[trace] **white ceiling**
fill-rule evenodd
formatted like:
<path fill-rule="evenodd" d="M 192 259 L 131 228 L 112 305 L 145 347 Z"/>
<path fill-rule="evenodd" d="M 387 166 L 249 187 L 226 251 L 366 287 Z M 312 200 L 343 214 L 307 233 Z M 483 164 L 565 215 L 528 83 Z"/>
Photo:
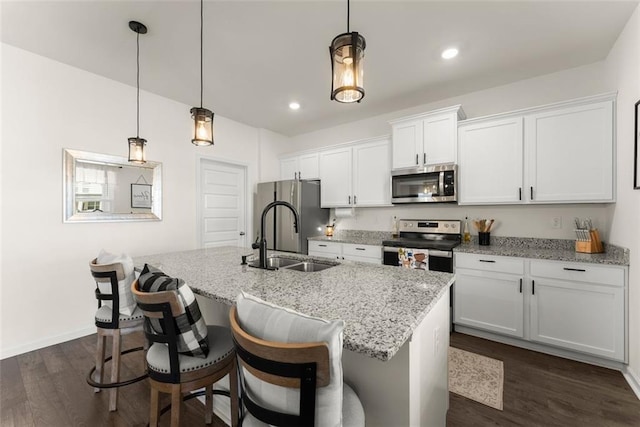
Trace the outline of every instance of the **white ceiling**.
<path fill-rule="evenodd" d="M 460 2 L 352 0 L 351 5 L 351 31 L 358 31 L 366 38 L 365 79 L 366 96 L 361 104 L 340 104 L 329 99 L 331 73 L 328 46 L 335 35 L 346 31 L 346 0 L 336 1 L 205 1 L 205 106 L 221 116 L 290 136 L 351 121 L 604 59 L 639 1 L 560 1 Z M 148 26 L 150 32 L 140 37 L 141 88 L 189 105 L 199 106 L 199 1 L 4 1 L 1 10 L 1 41 L 135 87 L 135 34 L 128 27 L 129 20 L 137 20 Z M 460 48 L 460 56 L 447 62 L 440 58 L 441 51 L 450 45 Z M 294 113 L 287 106 L 294 99 L 303 107 Z"/>

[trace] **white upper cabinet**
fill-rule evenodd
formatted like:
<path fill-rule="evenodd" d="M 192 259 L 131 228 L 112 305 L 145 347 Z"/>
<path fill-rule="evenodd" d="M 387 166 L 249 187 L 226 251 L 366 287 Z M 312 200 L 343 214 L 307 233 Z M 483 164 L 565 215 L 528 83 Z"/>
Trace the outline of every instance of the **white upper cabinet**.
<path fill-rule="evenodd" d="M 520 203 L 523 195 L 523 120 L 521 116 L 511 118 L 486 121 L 460 125 L 458 136 L 459 151 L 458 186 L 458 199 L 460 204 L 485 204 Z"/>
<path fill-rule="evenodd" d="M 460 105 L 414 116 L 398 119 L 390 122 L 392 127 L 392 168 L 395 169 L 446 163 L 455 163 L 457 159 L 457 121 L 466 118 Z"/>
<path fill-rule="evenodd" d="M 320 177 L 319 170 L 319 152 L 313 152 L 297 155 L 284 157 L 280 159 L 280 179 L 317 179 Z"/>
<path fill-rule="evenodd" d="M 583 105 L 573 106 L 527 115 L 525 119 L 525 139 L 527 148 L 528 170 L 528 197 L 532 203 L 574 202 L 605 202 L 614 200 L 613 185 L 613 156 L 614 152 L 613 135 L 613 100 Z"/>
<path fill-rule="evenodd" d="M 462 122 L 459 126 L 458 137 L 459 176 L 458 180 L 459 204 L 575 203 L 615 202 L 614 160 L 615 148 L 613 127 L 615 95 L 608 94 Z"/>
<path fill-rule="evenodd" d="M 352 192 L 352 147 L 345 147 L 320 152 L 321 206 L 326 208 L 333 207 L 350 206 L 352 203 L 353 190 Z"/>
<path fill-rule="evenodd" d="M 321 190 L 321 206 L 326 208 L 330 207 L 375 206 L 390 205 L 390 140 L 386 137 L 320 152 Z"/>

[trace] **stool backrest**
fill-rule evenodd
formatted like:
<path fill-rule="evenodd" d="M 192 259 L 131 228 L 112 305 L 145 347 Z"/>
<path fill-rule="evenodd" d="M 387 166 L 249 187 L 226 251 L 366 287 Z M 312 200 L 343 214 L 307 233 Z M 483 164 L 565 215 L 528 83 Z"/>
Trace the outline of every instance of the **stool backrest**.
<path fill-rule="evenodd" d="M 328 385 L 330 381 L 330 373 L 329 350 L 326 343 L 322 342 L 306 343 L 287 343 L 268 341 L 253 336 L 246 332 L 240 325 L 235 305 L 230 312 L 230 325 L 241 367 L 259 379 L 272 384 L 284 387 L 300 389 L 299 415 L 293 415 L 280 412 L 260 406 L 247 394 L 246 387 L 242 386 L 242 400 L 249 412 L 259 420 L 268 424 L 279 426 L 313 426 L 315 417 L 316 387 L 323 387 Z"/>
<path fill-rule="evenodd" d="M 145 335 L 150 345 L 154 343 L 162 343 L 167 344 L 169 352 L 170 366 L 170 372 L 165 374 L 156 372 L 149 368 L 149 377 L 162 382 L 180 383 L 179 355 L 177 346 L 178 338 L 177 326 L 175 322 L 175 317 L 185 313 L 184 306 L 180 303 L 178 294 L 175 290 L 155 292 L 143 292 L 138 289 L 138 279 L 131 284 L 131 289 L 137 302 L 145 317 L 145 322 L 144 327 Z M 154 328 L 152 325 L 152 319 L 156 320 L 160 323 L 160 328 Z"/>
<path fill-rule="evenodd" d="M 104 264 L 97 264 L 97 258 L 94 258 L 89 265 L 91 273 L 96 282 L 95 296 L 98 301 L 98 308 L 102 307 L 102 301 L 112 301 L 111 307 L 112 311 L 111 322 L 103 322 L 96 319 L 96 326 L 109 329 L 115 329 L 119 328 L 119 306 L 120 299 L 118 286 L 118 282 L 126 277 L 122 263 Z M 110 283 L 111 287 L 111 294 L 106 294 L 101 292 L 98 285 L 100 283 Z"/>

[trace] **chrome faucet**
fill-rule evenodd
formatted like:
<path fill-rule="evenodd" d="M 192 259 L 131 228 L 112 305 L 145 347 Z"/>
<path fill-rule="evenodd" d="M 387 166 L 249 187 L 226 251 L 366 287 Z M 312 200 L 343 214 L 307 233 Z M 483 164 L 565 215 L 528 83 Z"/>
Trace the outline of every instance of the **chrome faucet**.
<path fill-rule="evenodd" d="M 259 248 L 259 268 L 266 269 L 267 267 L 267 242 L 265 236 L 265 226 L 267 213 L 272 208 L 279 205 L 284 206 L 290 209 L 294 215 L 294 229 L 297 234 L 298 232 L 299 215 L 298 213 L 293 205 L 284 201 L 275 201 L 268 204 L 264 209 L 262 213 L 261 222 L 260 239 L 259 243 L 252 244 L 253 249 Z"/>

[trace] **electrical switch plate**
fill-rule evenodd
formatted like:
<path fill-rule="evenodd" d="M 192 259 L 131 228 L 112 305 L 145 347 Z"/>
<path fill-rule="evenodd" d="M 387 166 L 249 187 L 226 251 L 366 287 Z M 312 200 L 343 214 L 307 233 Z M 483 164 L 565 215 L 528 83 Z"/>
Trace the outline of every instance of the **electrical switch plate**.
<path fill-rule="evenodd" d="M 552 220 L 552 228 L 557 229 L 561 229 L 562 227 L 562 217 L 553 217 Z"/>

